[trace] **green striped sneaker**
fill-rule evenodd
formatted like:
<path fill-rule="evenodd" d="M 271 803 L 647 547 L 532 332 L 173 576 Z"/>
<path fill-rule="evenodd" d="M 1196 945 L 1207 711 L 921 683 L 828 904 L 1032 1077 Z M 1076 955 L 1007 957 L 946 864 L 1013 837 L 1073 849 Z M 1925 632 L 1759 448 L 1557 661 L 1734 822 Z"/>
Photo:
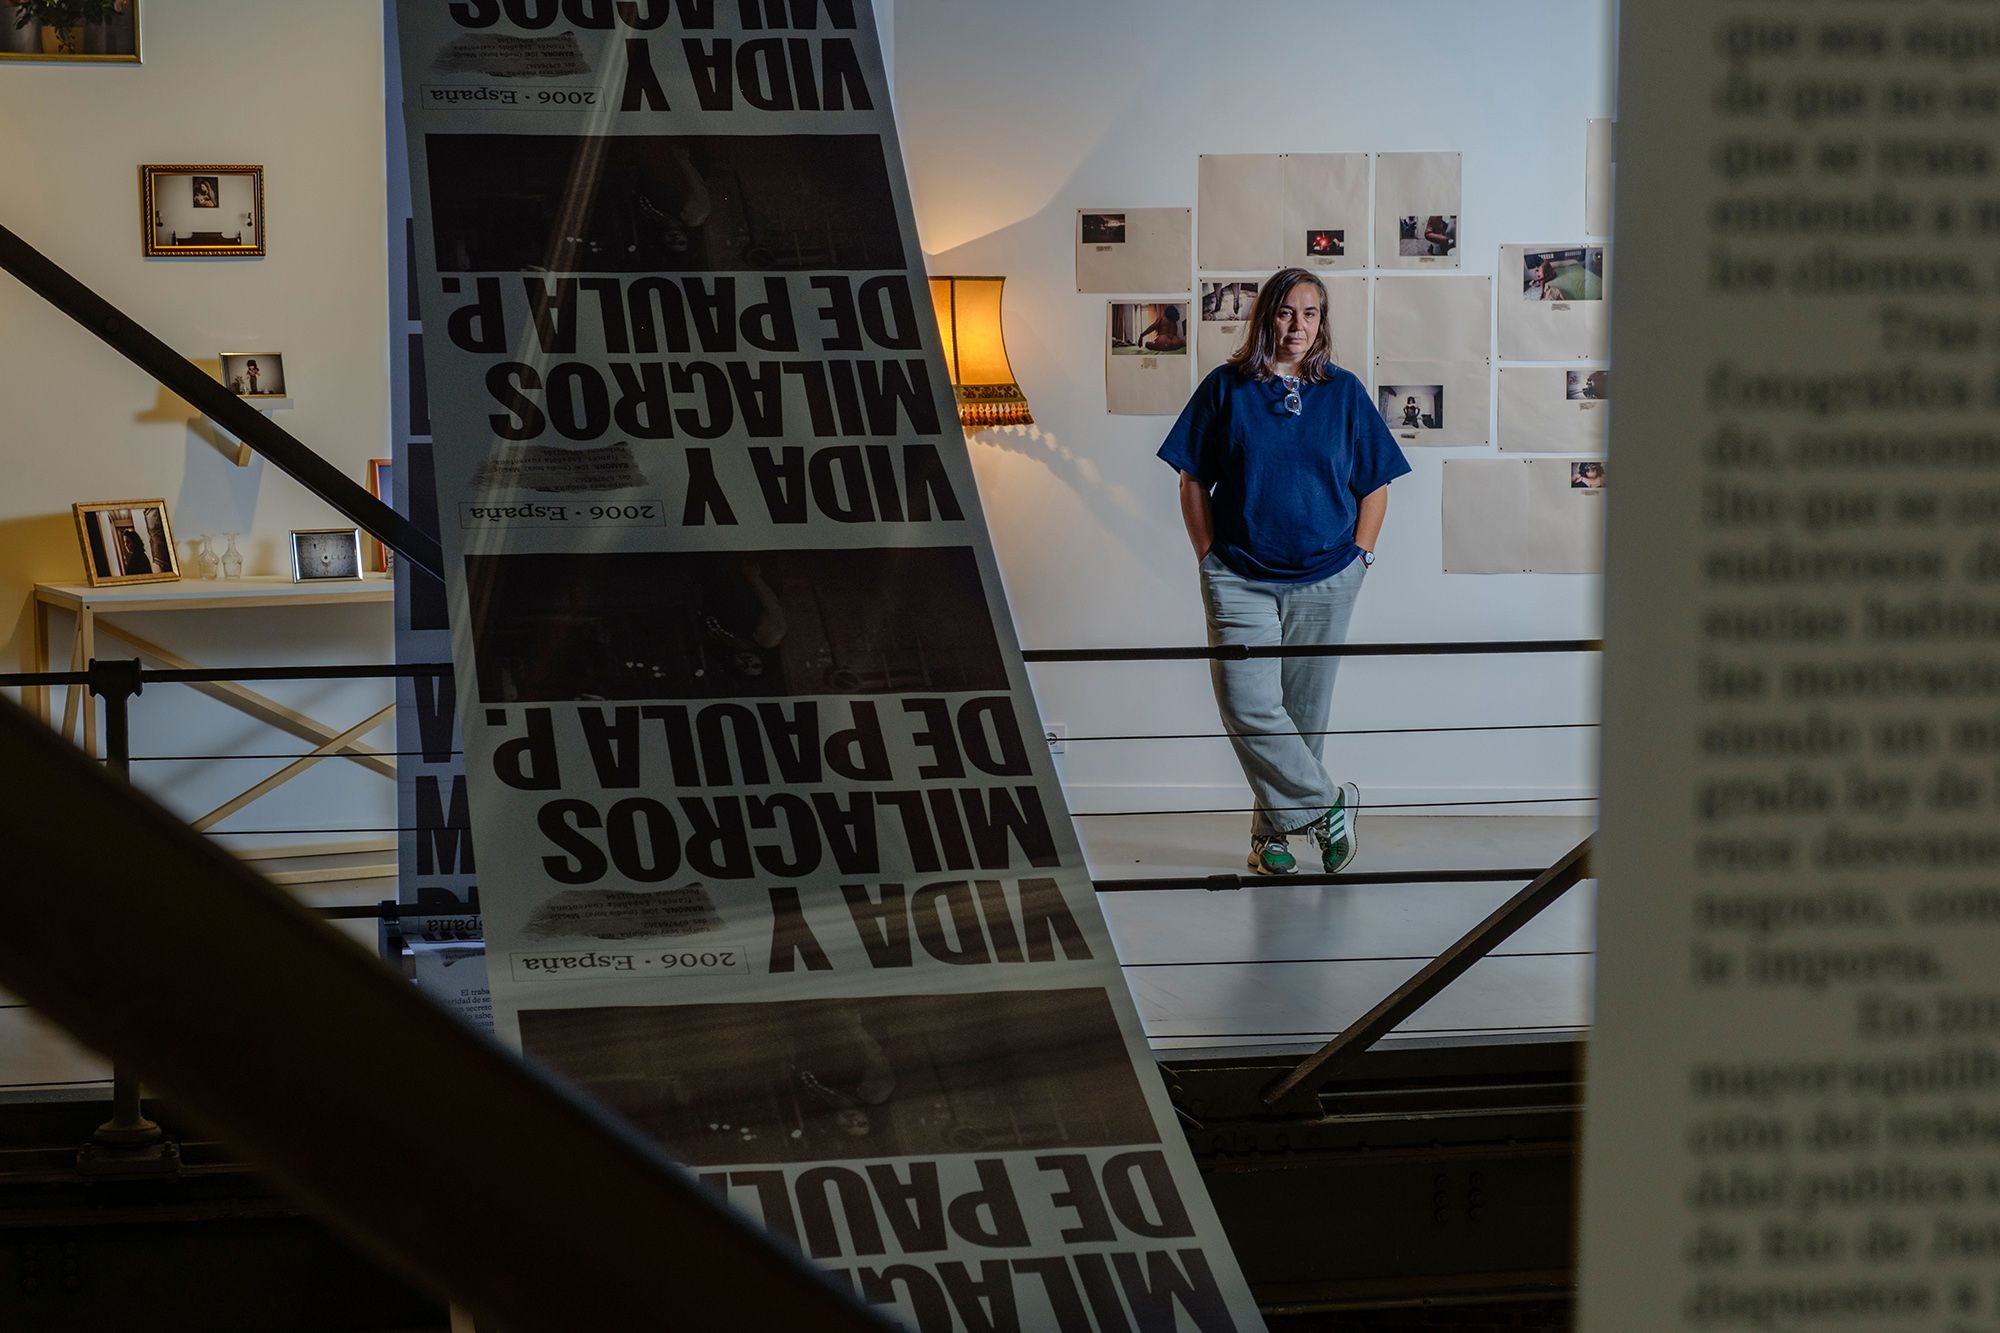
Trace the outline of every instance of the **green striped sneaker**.
<path fill-rule="evenodd" d="M 1249 868 L 1261 875 L 1290 875 L 1297 871 L 1297 861 L 1287 848 L 1287 840 L 1284 834 L 1253 835 L 1248 860 Z"/>
<path fill-rule="evenodd" d="M 1358 787 L 1351 783 L 1342 783 L 1334 805 L 1326 814 L 1308 827 L 1320 851 L 1324 872 L 1330 874 L 1340 873 L 1352 863 L 1358 848 L 1356 828 L 1360 806 Z"/>

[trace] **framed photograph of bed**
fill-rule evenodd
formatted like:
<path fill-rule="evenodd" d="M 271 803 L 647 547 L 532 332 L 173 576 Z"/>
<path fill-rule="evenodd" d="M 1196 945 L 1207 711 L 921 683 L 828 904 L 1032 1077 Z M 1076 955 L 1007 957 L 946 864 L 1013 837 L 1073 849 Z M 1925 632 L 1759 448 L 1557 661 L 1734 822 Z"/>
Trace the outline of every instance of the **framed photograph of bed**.
<path fill-rule="evenodd" d="M 171 165 L 141 165 L 141 224 L 146 257 L 264 256 L 266 251 L 263 169 L 262 165 Z"/>

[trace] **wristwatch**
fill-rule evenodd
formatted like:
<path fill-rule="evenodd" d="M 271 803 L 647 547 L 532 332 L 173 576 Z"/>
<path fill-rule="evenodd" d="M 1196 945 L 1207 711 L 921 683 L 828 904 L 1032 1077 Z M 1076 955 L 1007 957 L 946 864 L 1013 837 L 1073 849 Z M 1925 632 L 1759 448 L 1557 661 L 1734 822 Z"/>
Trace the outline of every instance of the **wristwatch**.
<path fill-rule="evenodd" d="M 1365 568 L 1371 568 L 1376 561 L 1376 556 L 1374 552 L 1363 548 L 1357 548 L 1360 552 L 1360 556 Z"/>

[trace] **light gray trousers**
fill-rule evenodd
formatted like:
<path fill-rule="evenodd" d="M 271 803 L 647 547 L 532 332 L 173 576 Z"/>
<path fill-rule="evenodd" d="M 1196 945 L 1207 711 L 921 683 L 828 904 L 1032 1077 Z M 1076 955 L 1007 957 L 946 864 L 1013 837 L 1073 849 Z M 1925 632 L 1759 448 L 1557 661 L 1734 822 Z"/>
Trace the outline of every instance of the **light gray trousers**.
<path fill-rule="evenodd" d="M 1339 792 L 1322 763 L 1324 736 L 1307 734 L 1324 729 L 1340 658 L 1333 656 L 1212 660 L 1212 681 L 1221 717 L 1255 798 L 1251 827 L 1252 835 L 1297 831 L 1327 812 Z M 1366 569 L 1358 558 L 1331 579 L 1305 584 L 1271 582 L 1239 576 L 1211 553 L 1199 564 L 1210 645 L 1314 645 L 1342 643 Z"/>

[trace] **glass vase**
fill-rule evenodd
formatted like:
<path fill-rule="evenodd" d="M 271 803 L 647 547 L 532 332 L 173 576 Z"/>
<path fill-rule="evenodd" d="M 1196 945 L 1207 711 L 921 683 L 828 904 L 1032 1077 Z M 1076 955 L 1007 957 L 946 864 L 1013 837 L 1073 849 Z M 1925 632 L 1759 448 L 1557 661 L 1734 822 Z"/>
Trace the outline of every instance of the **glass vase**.
<path fill-rule="evenodd" d="M 199 578 L 206 580 L 213 580 L 219 577 L 220 561 L 212 547 L 209 534 L 203 534 L 198 540 L 198 548 L 195 558 L 195 563 Z"/>
<path fill-rule="evenodd" d="M 220 561 L 224 578 L 229 579 L 241 578 L 243 569 L 243 558 L 237 546 L 237 532 L 226 533 L 227 545 Z"/>

